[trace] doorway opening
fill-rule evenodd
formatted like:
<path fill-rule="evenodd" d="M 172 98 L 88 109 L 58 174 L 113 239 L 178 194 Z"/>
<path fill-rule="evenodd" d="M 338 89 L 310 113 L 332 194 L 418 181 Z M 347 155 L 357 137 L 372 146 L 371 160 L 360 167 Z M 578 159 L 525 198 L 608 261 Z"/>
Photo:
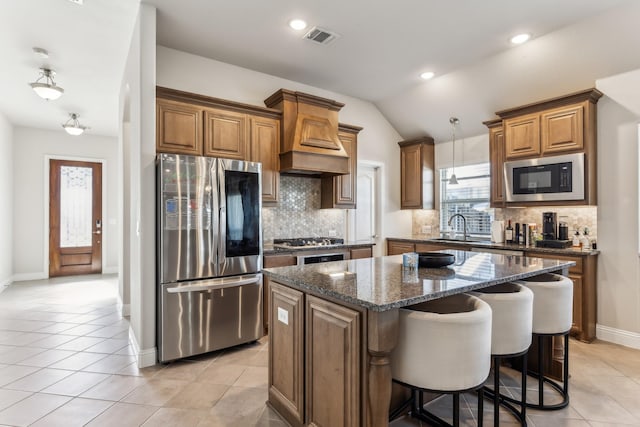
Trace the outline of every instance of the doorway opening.
<path fill-rule="evenodd" d="M 376 162 L 363 161 L 358 163 L 357 176 L 356 209 L 348 210 L 348 240 L 353 241 L 361 241 L 365 240 L 374 242 L 373 252 L 374 256 L 379 256 L 383 255 L 383 248 L 380 244 L 382 233 L 381 208 L 381 181 L 383 164 Z"/>
<path fill-rule="evenodd" d="M 102 163 L 97 162 L 49 159 L 49 277 L 66 276 L 85 274 L 102 274 L 102 243 L 103 239 L 102 204 Z"/>

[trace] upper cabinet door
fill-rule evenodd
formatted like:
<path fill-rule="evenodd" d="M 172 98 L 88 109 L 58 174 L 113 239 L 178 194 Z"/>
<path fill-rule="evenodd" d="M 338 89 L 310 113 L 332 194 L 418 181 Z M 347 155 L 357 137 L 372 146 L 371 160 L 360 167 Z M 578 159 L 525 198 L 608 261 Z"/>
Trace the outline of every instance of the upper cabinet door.
<path fill-rule="evenodd" d="M 504 120 L 505 139 L 506 151 L 505 153 L 506 159 L 511 159 L 529 157 L 534 157 L 541 154 L 540 139 L 540 117 L 539 113 L 535 113 L 516 117 Z"/>
<path fill-rule="evenodd" d="M 248 129 L 247 114 L 208 108 L 204 110 L 204 156 L 220 157 L 231 159 L 246 160 L 248 147 L 247 140 Z"/>
<path fill-rule="evenodd" d="M 344 175 L 340 175 L 331 177 L 323 177 L 321 181 L 321 208 L 356 209 L 357 167 L 357 131 L 353 132 L 338 131 L 338 137 L 349 157 L 348 167 L 349 173 Z"/>
<path fill-rule="evenodd" d="M 202 155 L 202 108 L 195 105 L 174 101 L 161 99 L 157 99 L 157 135 L 156 148 L 157 152 L 172 153 L 192 155 Z"/>
<path fill-rule="evenodd" d="M 250 118 L 251 126 L 250 161 L 262 163 L 262 196 L 263 206 L 275 206 L 279 198 L 279 152 L 280 120 L 255 116 Z"/>
<path fill-rule="evenodd" d="M 584 105 L 587 102 L 579 104 L 567 106 L 550 110 L 541 114 L 541 120 L 542 150 L 543 154 L 572 151 L 579 151 L 584 149 L 584 140 L 583 136 L 584 122 Z"/>
<path fill-rule="evenodd" d="M 505 202 L 504 187 L 504 159 L 505 155 L 504 132 L 502 127 L 495 127 L 490 128 L 489 141 L 491 171 L 490 182 L 491 191 L 490 194 L 490 207 L 503 207 Z"/>

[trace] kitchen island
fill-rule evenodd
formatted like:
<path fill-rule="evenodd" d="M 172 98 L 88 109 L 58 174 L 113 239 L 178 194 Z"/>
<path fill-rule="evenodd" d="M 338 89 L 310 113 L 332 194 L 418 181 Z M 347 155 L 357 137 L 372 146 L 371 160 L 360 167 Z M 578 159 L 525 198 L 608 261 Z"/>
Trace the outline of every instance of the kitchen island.
<path fill-rule="evenodd" d="M 387 426 L 392 392 L 390 357 L 396 344 L 399 309 L 414 304 L 548 272 L 559 272 L 566 275 L 574 262 L 570 261 L 451 250 L 457 261 L 448 267 L 435 269 L 421 268 L 414 273 L 402 268 L 402 255 L 266 269 L 264 273 L 271 281 L 270 291 L 269 404 L 293 426 L 309 425 L 330 426 Z"/>

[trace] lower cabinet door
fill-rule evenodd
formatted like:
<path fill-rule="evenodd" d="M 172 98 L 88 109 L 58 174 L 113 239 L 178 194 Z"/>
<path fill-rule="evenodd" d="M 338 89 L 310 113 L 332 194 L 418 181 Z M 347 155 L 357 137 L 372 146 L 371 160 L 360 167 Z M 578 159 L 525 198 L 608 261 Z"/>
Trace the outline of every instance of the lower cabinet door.
<path fill-rule="evenodd" d="M 293 426 L 299 426 L 304 424 L 304 319 L 304 295 L 300 292 L 283 286 L 271 280 L 270 285 L 269 336 L 270 334 L 268 378 L 268 387 L 269 401 L 278 412 Z"/>
<path fill-rule="evenodd" d="M 311 426 L 343 427 L 361 425 L 361 375 L 359 370 L 361 354 L 361 327 L 362 317 L 359 312 L 312 296 L 307 296 L 306 301 L 306 422 Z"/>

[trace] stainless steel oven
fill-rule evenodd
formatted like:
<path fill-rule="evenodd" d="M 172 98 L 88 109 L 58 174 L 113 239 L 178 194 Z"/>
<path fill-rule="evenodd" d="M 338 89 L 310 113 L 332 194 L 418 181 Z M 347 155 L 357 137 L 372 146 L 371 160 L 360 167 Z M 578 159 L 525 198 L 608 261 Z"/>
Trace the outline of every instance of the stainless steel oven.
<path fill-rule="evenodd" d="M 565 155 L 505 162 L 504 168 L 507 202 L 551 201 L 580 200 L 584 199 L 584 183 L 585 179 L 584 158 L 584 152 Z"/>

